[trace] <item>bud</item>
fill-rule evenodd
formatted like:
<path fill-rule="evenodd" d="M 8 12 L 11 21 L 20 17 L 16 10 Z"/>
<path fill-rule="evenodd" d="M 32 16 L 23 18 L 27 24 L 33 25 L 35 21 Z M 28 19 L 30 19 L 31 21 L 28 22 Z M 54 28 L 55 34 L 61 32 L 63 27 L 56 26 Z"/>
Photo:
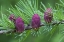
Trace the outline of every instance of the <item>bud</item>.
<path fill-rule="evenodd" d="M 46 23 L 51 23 L 53 18 L 52 9 L 51 8 L 47 8 L 45 12 L 44 13 L 44 19 Z"/>
<path fill-rule="evenodd" d="M 22 19 L 23 18 L 18 17 L 15 22 L 16 29 L 17 33 L 18 31 L 19 33 L 24 31 L 24 23 Z"/>
<path fill-rule="evenodd" d="M 12 13 L 9 18 L 11 21 L 15 21 L 15 17 Z"/>
<path fill-rule="evenodd" d="M 38 14 L 34 14 L 32 18 L 32 25 L 31 23 L 32 27 L 32 28 L 37 29 L 40 27 L 40 21 L 41 23 L 40 18 Z"/>

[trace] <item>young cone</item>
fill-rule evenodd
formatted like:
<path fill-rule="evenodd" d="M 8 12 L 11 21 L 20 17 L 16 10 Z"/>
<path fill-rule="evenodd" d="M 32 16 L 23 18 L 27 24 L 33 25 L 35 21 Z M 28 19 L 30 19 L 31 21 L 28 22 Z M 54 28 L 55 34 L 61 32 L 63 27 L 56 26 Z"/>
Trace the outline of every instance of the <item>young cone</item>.
<path fill-rule="evenodd" d="M 12 22 L 15 18 L 15 17 L 12 13 L 9 17 L 9 18 Z"/>
<path fill-rule="evenodd" d="M 51 23 L 53 18 L 52 9 L 51 8 L 47 8 L 45 12 L 44 13 L 44 19 L 46 23 Z"/>
<path fill-rule="evenodd" d="M 32 18 L 32 24 L 31 24 L 33 29 L 38 30 L 40 26 L 41 20 L 40 22 L 40 18 L 38 14 L 34 14 Z"/>
<path fill-rule="evenodd" d="M 23 20 L 21 19 L 23 18 L 18 17 L 15 22 L 16 30 L 16 31 L 20 33 L 24 31 L 24 26 L 25 28 Z"/>
<path fill-rule="evenodd" d="M 14 15 L 12 13 L 9 17 L 9 19 L 15 23 L 15 19 L 16 20 Z"/>

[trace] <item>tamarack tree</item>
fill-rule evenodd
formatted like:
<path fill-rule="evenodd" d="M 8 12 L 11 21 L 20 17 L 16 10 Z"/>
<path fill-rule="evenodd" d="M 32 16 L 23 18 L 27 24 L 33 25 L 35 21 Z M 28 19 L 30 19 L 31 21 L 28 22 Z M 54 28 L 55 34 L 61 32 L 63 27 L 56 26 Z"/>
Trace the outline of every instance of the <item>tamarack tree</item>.
<path fill-rule="evenodd" d="M 60 25 L 64 25 L 64 14 L 63 14 L 63 8 L 60 9 L 60 6 L 63 7 L 63 5 L 64 5 L 63 2 L 60 0 L 60 1 L 62 4 L 59 4 L 57 2 L 56 7 L 53 8 L 53 7 L 49 6 L 49 8 L 48 8 L 41 2 L 40 6 L 38 6 L 38 0 L 27 0 L 26 1 L 24 0 L 22 1 L 21 0 L 15 5 L 15 8 L 12 7 L 11 5 L 11 8 L 9 8 L 9 10 L 6 10 L 7 12 L 9 12 L 8 16 L 5 15 L 5 14 L 3 14 L 3 12 L 2 12 L 2 7 L 1 7 L 1 18 L 0 18 L 0 34 L 7 34 L 7 33 L 18 33 L 21 34 L 27 31 L 27 30 L 30 30 L 31 31 L 34 30 L 37 33 L 38 31 L 40 31 L 41 27 L 44 34 L 44 31 L 46 32 L 46 31 L 52 35 L 52 36 L 56 29 L 58 30 L 59 33 L 60 31 L 63 32 L 64 30 L 63 31 L 59 30 Z M 41 10 L 43 10 L 41 11 Z M 57 28 L 58 28 L 58 29 Z"/>

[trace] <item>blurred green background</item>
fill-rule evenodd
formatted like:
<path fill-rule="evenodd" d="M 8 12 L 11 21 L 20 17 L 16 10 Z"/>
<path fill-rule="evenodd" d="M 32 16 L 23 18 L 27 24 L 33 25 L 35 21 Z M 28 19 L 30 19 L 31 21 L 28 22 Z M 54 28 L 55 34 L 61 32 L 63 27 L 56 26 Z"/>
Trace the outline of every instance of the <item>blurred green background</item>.
<path fill-rule="evenodd" d="M 9 7 L 11 3 L 13 6 L 20 0 L 7 0 L 3 1 L 5 0 L 0 0 L 0 6 L 3 5 L 6 7 Z M 40 2 L 42 2 L 47 6 L 49 2 L 52 6 L 55 6 L 55 3 L 60 3 L 59 0 L 38 0 L 40 5 Z M 61 0 L 63 1 L 64 1 L 64 0 Z"/>
<path fill-rule="evenodd" d="M 29 35 L 27 37 L 23 37 L 23 40 L 25 38 L 25 40 L 21 42 L 64 42 L 64 40 L 63 40 L 64 38 L 62 34 L 58 33 L 58 29 L 57 30 L 58 26 L 57 27 L 55 26 L 53 28 L 56 28 L 55 31 L 54 30 L 52 31 L 53 32 L 53 35 L 51 35 L 52 34 L 46 31 L 42 32 L 39 36 L 34 36 L 32 34 L 29 34 L 29 32 L 28 33 Z M 2 6 L 2 11 L 3 13 L 8 14 L 8 12 L 5 10 L 11 7 L 10 5 L 12 5 L 15 8 L 15 5 L 19 0 L 0 0 L 0 12 L 1 12 L 1 6 Z M 19 42 L 19 37 L 18 38 L 15 38 L 16 37 L 16 35 L 14 35 L 14 33 L 12 33 L 12 35 L 9 34 L 0 34 L 0 42 Z M 60 3 L 60 1 L 59 0 L 38 0 L 39 1 L 39 5 L 40 5 L 40 2 L 43 2 L 44 5 L 47 7 L 49 7 L 48 2 L 52 7 L 55 7 L 55 5 L 56 3 Z M 58 27 L 64 27 L 64 25 L 62 25 Z M 62 41 L 59 41 L 60 38 L 63 38 L 61 39 Z M 43 31 L 40 29 L 41 30 L 40 32 Z M 64 0 L 62 0 L 64 2 Z M 42 26 L 41 28 L 43 28 Z M 46 27 L 44 27 L 45 29 Z M 45 34 L 44 32 L 46 32 Z M 61 29 L 61 28 L 60 28 Z M 54 31 L 54 32 L 53 31 Z M 51 40 L 50 40 L 51 39 Z"/>
<path fill-rule="evenodd" d="M 10 7 L 10 3 L 11 4 L 14 6 L 19 0 L 7 0 L 3 1 L 5 0 L 0 0 L 0 7 L 2 5 L 6 7 Z M 52 6 L 55 6 L 55 3 L 60 3 L 59 0 L 38 0 L 40 5 L 40 2 L 42 2 L 47 6 L 49 2 Z M 64 0 L 61 0 L 63 1 L 64 1 Z"/>
<path fill-rule="evenodd" d="M 6 13 L 5 9 L 9 9 L 11 4 L 14 8 L 15 6 L 15 4 L 20 0 L 0 0 L 0 11 L 1 9 L 1 5 L 3 7 L 2 11 L 5 13 Z M 52 7 L 56 7 L 55 6 L 56 3 L 60 3 L 60 1 L 58 0 L 38 0 L 39 2 L 38 4 L 40 5 L 41 3 L 40 2 L 44 2 L 43 3 L 46 7 L 49 7 L 49 3 Z M 64 1 L 64 0 L 61 0 L 63 1 Z"/>

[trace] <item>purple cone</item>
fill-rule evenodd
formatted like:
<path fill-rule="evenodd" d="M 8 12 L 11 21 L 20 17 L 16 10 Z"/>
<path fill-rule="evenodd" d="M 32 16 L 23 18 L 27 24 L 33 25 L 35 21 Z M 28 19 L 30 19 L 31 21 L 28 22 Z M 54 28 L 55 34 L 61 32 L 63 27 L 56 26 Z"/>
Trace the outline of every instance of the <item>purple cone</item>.
<path fill-rule="evenodd" d="M 45 12 L 44 13 L 44 19 L 46 23 L 51 23 L 51 22 L 53 18 L 52 9 L 51 8 L 47 8 Z"/>
<path fill-rule="evenodd" d="M 18 17 L 15 22 L 16 30 L 18 32 L 23 32 L 24 30 L 24 23 L 22 19 L 23 18 Z"/>
<path fill-rule="evenodd" d="M 15 17 L 12 13 L 9 17 L 10 20 L 13 21 L 15 20 Z"/>
<path fill-rule="evenodd" d="M 40 27 L 40 21 L 41 23 L 40 18 L 38 14 L 34 14 L 32 18 L 32 28 L 36 29 Z"/>

